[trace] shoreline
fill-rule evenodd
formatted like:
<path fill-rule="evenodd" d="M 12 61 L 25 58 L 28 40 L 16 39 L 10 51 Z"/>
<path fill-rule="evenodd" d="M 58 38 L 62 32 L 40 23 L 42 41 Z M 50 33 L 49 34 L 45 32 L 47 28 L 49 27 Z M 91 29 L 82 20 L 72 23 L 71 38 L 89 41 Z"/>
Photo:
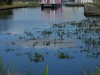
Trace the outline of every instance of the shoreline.
<path fill-rule="evenodd" d="M 84 15 L 87 16 L 100 16 L 100 5 L 99 5 L 92 3 L 86 3 L 84 6 Z"/>
<path fill-rule="evenodd" d="M 78 4 L 70 4 L 66 5 L 65 3 L 65 6 L 70 6 L 74 7 L 79 6 L 79 7 L 83 6 L 84 8 L 84 15 L 87 16 L 100 16 L 100 5 L 99 5 L 92 3 L 85 3 L 84 5 Z M 37 7 L 41 5 L 38 3 L 28 3 L 30 4 L 25 4 L 17 5 L 19 4 L 12 5 L 8 5 L 4 6 L 6 5 L 0 6 L 0 11 L 8 10 L 13 9 L 22 8 L 26 8 Z"/>
<path fill-rule="evenodd" d="M 20 4 L 22 3 L 14 3 L 16 4 L 8 5 L 4 5 L 0 6 L 0 11 L 8 10 L 13 9 L 22 8 L 26 8 L 37 7 L 41 5 L 38 3 L 26 3 L 28 4 L 24 3 Z"/>
<path fill-rule="evenodd" d="M 13 9 L 22 8 L 26 8 L 28 6 L 24 5 L 19 5 L 21 6 L 10 6 L 4 7 L 0 7 L 0 11 L 8 10 Z"/>
<path fill-rule="evenodd" d="M 79 3 L 69 2 L 64 4 L 65 6 L 74 7 L 83 7 L 84 5 L 84 3 Z"/>

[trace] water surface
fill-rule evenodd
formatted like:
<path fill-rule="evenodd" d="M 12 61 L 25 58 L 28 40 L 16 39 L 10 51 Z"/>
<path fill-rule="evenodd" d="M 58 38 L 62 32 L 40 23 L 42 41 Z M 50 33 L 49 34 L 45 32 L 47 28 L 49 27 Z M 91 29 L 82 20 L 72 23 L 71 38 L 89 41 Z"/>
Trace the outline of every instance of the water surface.
<path fill-rule="evenodd" d="M 13 68 L 9 65 L 14 65 L 14 70 L 18 71 L 18 75 L 27 75 L 29 71 L 32 74 L 30 75 L 34 75 L 34 73 L 39 73 L 40 75 L 44 75 L 45 68 L 48 64 L 49 71 L 49 75 L 81 75 L 81 71 L 83 67 L 88 71 L 91 67 L 91 71 L 95 71 L 97 65 L 100 65 L 100 60 L 99 56 L 100 48 L 100 38 L 100 33 L 96 30 L 85 30 L 89 28 L 87 27 L 90 26 L 90 20 L 94 20 L 93 21 L 93 23 L 98 24 L 100 23 L 98 22 L 94 22 L 96 19 L 89 17 L 85 17 L 84 14 L 84 8 L 82 7 L 68 7 L 62 6 L 64 7 L 55 10 L 47 9 L 43 10 L 42 11 L 40 7 L 34 8 L 29 8 L 15 9 L 7 11 L 0 11 L 0 54 L 3 60 L 5 69 L 9 69 L 12 72 L 11 68 Z M 59 58 L 59 55 L 63 53 L 67 54 L 71 57 L 65 59 Z M 40 56 L 40 60 L 35 60 L 35 55 L 36 53 L 42 56 L 42 59 Z M 95 28 L 98 26 L 94 26 Z M 89 23 L 88 25 L 85 24 Z M 99 17 L 98 20 L 99 22 Z M 76 23 L 79 22 L 81 23 Z"/>

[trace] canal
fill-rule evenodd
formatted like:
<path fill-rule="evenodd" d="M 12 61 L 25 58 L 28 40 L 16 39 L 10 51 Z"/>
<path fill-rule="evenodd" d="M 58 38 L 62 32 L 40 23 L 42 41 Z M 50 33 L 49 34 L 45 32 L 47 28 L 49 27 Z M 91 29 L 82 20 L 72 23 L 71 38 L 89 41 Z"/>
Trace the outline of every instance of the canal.
<path fill-rule="evenodd" d="M 48 71 L 49 75 L 84 75 L 84 73 L 91 73 L 98 72 L 100 75 L 100 55 L 100 34 L 99 29 L 100 23 L 100 19 L 95 17 L 88 17 L 84 16 L 84 8 L 82 7 L 73 7 L 61 6 L 63 7 L 54 10 L 50 9 L 46 9 L 42 10 L 41 9 L 40 7 L 32 8 L 26 8 L 16 9 L 4 11 L 0 11 L 0 56 L 2 59 L 4 67 L 4 69 L 10 72 L 10 75 L 14 75 L 15 72 L 18 75 L 45 75 L 45 70 L 48 66 Z"/>

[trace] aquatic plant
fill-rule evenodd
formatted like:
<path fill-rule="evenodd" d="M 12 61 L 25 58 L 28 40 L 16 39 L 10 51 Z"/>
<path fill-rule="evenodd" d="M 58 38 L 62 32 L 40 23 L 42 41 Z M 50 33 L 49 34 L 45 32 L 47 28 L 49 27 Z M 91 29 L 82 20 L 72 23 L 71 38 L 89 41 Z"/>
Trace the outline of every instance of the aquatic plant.
<path fill-rule="evenodd" d="M 69 52 L 65 53 L 63 52 L 59 52 L 58 55 L 59 60 L 60 59 L 64 59 L 69 58 L 67 59 L 71 58 L 75 58 L 71 56 L 67 53 Z"/>
<path fill-rule="evenodd" d="M 24 33 L 29 36 L 33 36 L 34 35 L 30 32 L 26 31 Z"/>
<path fill-rule="evenodd" d="M 10 48 L 6 48 L 5 51 L 8 52 L 14 51 L 16 49 Z"/>
<path fill-rule="evenodd" d="M 16 53 L 16 56 L 21 56 L 23 54 L 19 53 Z"/>
<path fill-rule="evenodd" d="M 12 45 L 16 44 L 13 40 L 12 42 Z"/>
<path fill-rule="evenodd" d="M 38 43 L 39 42 L 33 42 L 33 47 L 35 47 Z"/>
<path fill-rule="evenodd" d="M 23 37 L 19 36 L 19 39 L 23 39 Z"/>
<path fill-rule="evenodd" d="M 43 30 L 41 33 L 41 34 L 46 36 L 46 35 L 50 36 L 52 33 L 52 31 L 50 30 Z"/>
<path fill-rule="evenodd" d="M 85 52 L 88 57 L 97 58 L 100 56 L 99 51 L 98 51 L 100 47 L 100 19 L 98 18 L 89 18 L 82 20 L 79 22 L 74 21 L 70 22 L 68 22 L 68 24 L 74 26 L 74 28 L 76 28 L 74 32 L 76 34 L 72 34 L 77 37 L 75 38 L 78 39 L 82 41 L 84 45 L 80 51 L 81 52 Z"/>
<path fill-rule="evenodd" d="M 43 61 L 44 61 L 44 56 L 37 52 L 33 53 L 32 52 L 28 52 L 24 54 L 28 55 L 28 57 L 30 60 L 31 61 L 38 62 L 36 63 Z"/>
<path fill-rule="evenodd" d="M 62 23 L 60 24 L 53 24 L 53 28 L 62 28 L 66 26 L 67 25 Z"/>
<path fill-rule="evenodd" d="M 39 62 L 44 60 L 44 57 L 40 54 L 36 52 L 35 51 L 34 60 L 35 62 Z"/>

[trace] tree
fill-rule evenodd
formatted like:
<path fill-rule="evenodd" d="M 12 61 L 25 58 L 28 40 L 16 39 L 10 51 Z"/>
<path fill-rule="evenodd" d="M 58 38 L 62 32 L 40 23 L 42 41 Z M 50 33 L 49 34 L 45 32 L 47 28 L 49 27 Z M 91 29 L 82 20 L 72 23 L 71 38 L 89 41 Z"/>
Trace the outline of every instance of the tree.
<path fill-rule="evenodd" d="M 7 0 L 0 0 L 0 4 L 8 3 L 7 2 Z"/>
<path fill-rule="evenodd" d="M 0 4 L 6 4 L 11 5 L 12 4 L 12 0 L 0 0 Z"/>
<path fill-rule="evenodd" d="M 11 5 L 12 4 L 12 0 L 7 0 L 7 4 Z"/>

